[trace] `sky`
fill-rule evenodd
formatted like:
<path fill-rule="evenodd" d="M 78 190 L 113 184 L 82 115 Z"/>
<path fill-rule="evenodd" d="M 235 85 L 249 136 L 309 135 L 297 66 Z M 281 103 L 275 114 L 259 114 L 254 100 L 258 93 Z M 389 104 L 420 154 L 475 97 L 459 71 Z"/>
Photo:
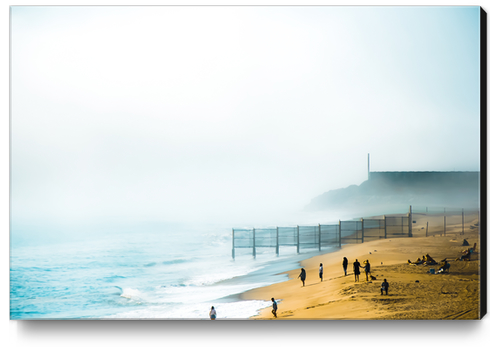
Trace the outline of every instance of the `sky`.
<path fill-rule="evenodd" d="M 313 198 L 327 191 L 361 183 L 367 179 L 367 154 L 372 171 L 480 171 L 479 7 L 198 7 L 25 7 L 11 7 L 11 153 L 11 224 L 13 232 L 29 227 L 72 226 L 88 223 L 137 222 L 145 221 L 249 224 L 278 221 L 285 216 L 302 210 Z"/>

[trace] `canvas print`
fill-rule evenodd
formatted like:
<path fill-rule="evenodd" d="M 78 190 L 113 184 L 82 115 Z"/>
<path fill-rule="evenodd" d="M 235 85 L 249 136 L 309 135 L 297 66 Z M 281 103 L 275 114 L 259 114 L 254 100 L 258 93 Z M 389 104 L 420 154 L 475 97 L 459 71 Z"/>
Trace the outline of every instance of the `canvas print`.
<path fill-rule="evenodd" d="M 487 14 L 478 6 L 361 6 L 11 6 L 10 11 L 10 112 L 10 320 L 141 320 L 479 320 L 486 314 L 485 289 L 486 174 L 481 144 L 485 140 L 486 108 L 482 106 L 486 80 L 482 75 Z"/>

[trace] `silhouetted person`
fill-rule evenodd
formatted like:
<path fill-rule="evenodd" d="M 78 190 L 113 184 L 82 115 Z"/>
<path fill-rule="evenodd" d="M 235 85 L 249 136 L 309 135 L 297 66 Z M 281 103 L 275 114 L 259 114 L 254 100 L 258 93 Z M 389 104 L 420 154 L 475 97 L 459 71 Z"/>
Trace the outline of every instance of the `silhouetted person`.
<path fill-rule="evenodd" d="M 366 281 L 369 281 L 369 278 L 368 277 L 370 273 L 370 265 L 369 260 L 367 260 L 365 261 L 366 265 L 364 266 L 360 266 L 365 269 L 366 279 Z"/>
<path fill-rule="evenodd" d="M 356 259 L 356 260 L 353 264 L 353 269 L 355 277 L 355 281 L 359 281 L 360 269 L 360 262 L 359 264 L 358 259 Z"/>
<path fill-rule="evenodd" d="M 437 273 L 449 272 L 450 265 L 445 258 L 442 263 L 442 265 L 439 269 Z"/>
<path fill-rule="evenodd" d="M 273 314 L 276 319 L 277 317 L 277 304 L 275 300 L 273 299 L 275 298 L 271 298 L 272 303 L 273 301 L 273 305 L 272 314 Z"/>
<path fill-rule="evenodd" d="M 303 286 L 305 286 L 306 272 L 304 268 L 302 268 L 301 271 L 300 275 L 298 276 L 301 280 L 303 284 Z"/>
<path fill-rule="evenodd" d="M 347 273 L 348 259 L 345 257 L 344 256 L 342 264 L 343 266 L 345 276 L 347 276 Z"/>
<path fill-rule="evenodd" d="M 319 276 L 321 280 L 322 282 L 323 280 L 323 265 L 324 264 L 320 263 L 319 272 Z"/>
<path fill-rule="evenodd" d="M 389 285 L 386 279 L 384 279 L 383 283 L 382 281 L 381 290 L 381 295 L 383 294 L 383 290 L 387 296 L 388 295 L 388 291 Z"/>

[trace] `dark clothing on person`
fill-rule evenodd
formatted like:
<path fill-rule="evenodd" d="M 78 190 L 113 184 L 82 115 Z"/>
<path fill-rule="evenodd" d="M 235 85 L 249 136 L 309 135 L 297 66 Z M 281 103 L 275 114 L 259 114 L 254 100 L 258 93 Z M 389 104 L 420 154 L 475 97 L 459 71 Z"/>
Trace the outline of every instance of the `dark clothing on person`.
<path fill-rule="evenodd" d="M 355 281 L 359 281 L 360 269 L 360 264 L 357 260 L 356 258 L 356 260 L 353 264 L 353 268 L 355 277 Z"/>
<path fill-rule="evenodd" d="M 368 260 L 366 260 L 366 264 L 363 268 L 365 269 L 366 279 L 367 282 L 369 279 L 369 277 L 368 277 L 370 273 L 370 264 Z"/>
<path fill-rule="evenodd" d="M 384 290 L 385 292 L 385 294 L 388 295 L 388 291 L 389 285 L 387 281 L 385 280 L 386 281 L 382 282 L 381 289 L 381 296 L 383 293 Z"/>
<path fill-rule="evenodd" d="M 343 259 L 343 263 L 342 263 L 344 271 L 345 277 L 347 274 L 348 259 L 345 256 Z"/>
<path fill-rule="evenodd" d="M 447 261 L 445 261 L 442 263 L 442 267 L 439 268 L 438 273 L 447 272 L 449 271 L 450 265 Z"/>
<path fill-rule="evenodd" d="M 306 278 L 306 271 L 303 269 L 302 268 L 300 275 L 301 280 L 304 281 Z"/>
<path fill-rule="evenodd" d="M 277 318 L 277 304 L 275 300 L 271 300 L 273 301 L 273 307 L 272 312 L 275 318 Z"/>
<path fill-rule="evenodd" d="M 353 267 L 354 273 L 355 274 L 359 275 L 360 273 L 360 263 L 357 261 L 353 263 Z"/>
<path fill-rule="evenodd" d="M 302 268 L 301 271 L 300 275 L 297 277 L 301 277 L 300 278 L 303 283 L 303 287 L 305 284 L 306 274 L 306 270 L 305 272 L 304 268 Z"/>

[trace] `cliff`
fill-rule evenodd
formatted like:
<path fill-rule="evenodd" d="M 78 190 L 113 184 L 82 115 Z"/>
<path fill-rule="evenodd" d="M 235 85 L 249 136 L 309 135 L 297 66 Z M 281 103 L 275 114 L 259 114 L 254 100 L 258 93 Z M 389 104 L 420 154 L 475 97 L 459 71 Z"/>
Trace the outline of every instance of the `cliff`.
<path fill-rule="evenodd" d="M 406 208 L 410 205 L 415 206 L 425 206 L 466 208 L 477 208 L 479 204 L 479 172 L 371 172 L 368 180 L 359 185 L 352 185 L 348 187 L 329 191 L 313 199 L 306 209 L 310 211 L 332 210 L 351 210 L 362 211 L 377 210 L 388 206 L 393 208 L 400 207 Z"/>

